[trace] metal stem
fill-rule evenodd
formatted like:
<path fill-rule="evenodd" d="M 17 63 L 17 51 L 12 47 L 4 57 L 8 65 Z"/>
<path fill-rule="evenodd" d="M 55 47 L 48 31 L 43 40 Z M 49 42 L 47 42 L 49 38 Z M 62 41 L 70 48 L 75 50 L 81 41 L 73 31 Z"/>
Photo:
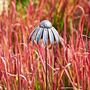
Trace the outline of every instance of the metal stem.
<path fill-rule="evenodd" d="M 46 90 L 48 90 L 48 85 L 47 74 L 47 46 L 45 46 L 45 60 L 46 72 Z"/>

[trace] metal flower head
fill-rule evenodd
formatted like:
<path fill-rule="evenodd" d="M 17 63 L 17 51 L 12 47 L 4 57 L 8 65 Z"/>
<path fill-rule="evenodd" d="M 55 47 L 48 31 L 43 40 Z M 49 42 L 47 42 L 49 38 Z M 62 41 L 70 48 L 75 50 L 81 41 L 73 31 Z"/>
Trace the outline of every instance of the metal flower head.
<path fill-rule="evenodd" d="M 34 29 L 31 33 L 29 37 L 29 41 L 32 40 L 33 42 L 36 41 L 36 43 L 39 43 L 40 39 L 42 39 L 45 46 L 46 45 L 47 45 L 49 41 L 51 44 L 54 44 L 54 42 L 59 43 L 62 38 L 60 37 L 56 29 L 52 26 L 51 22 L 47 20 L 42 20 L 44 21 L 41 21 L 40 25 Z"/>

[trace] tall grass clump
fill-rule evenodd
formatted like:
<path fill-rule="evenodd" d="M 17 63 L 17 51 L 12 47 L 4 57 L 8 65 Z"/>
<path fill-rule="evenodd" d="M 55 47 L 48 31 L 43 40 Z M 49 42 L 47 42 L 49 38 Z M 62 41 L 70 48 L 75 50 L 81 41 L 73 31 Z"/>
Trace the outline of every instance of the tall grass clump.
<path fill-rule="evenodd" d="M 5 3 L 2 4 L 3 8 L 0 15 L 0 90 L 45 90 L 45 62 L 44 57 L 45 59 L 45 53 L 43 44 L 41 45 L 34 44 L 30 43 L 28 45 L 28 39 L 29 35 L 34 28 L 39 25 L 40 21 L 44 20 L 42 19 L 47 19 L 51 21 L 54 27 L 58 30 L 59 34 L 63 37 L 64 41 L 64 44 L 56 45 L 48 45 L 47 48 L 48 71 L 48 84 L 49 90 L 90 90 L 90 1 L 88 0 L 35 0 L 8 0 L 8 5 L 6 10 Z M 2 0 L 5 1 L 7 0 Z"/>

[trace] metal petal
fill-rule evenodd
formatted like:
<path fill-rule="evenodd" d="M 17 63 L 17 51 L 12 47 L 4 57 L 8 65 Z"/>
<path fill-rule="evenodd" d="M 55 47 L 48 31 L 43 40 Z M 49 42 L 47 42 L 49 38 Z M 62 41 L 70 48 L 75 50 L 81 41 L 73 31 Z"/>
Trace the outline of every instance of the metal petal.
<path fill-rule="evenodd" d="M 38 44 L 42 36 L 43 31 L 42 27 L 41 29 L 40 27 L 36 37 L 36 41 Z"/>
<path fill-rule="evenodd" d="M 53 44 L 54 44 L 54 35 L 51 29 L 48 29 L 49 33 L 50 43 Z"/>
<path fill-rule="evenodd" d="M 36 27 L 30 34 L 28 39 L 28 43 L 31 39 L 33 34 L 36 30 Z"/>
<path fill-rule="evenodd" d="M 43 35 L 43 39 L 44 45 L 48 44 L 48 30 L 46 29 L 44 29 Z"/>
<path fill-rule="evenodd" d="M 31 33 L 31 40 L 34 41 L 39 30 L 39 27 L 35 27 L 37 28 L 34 30 L 35 31 Z"/>
<path fill-rule="evenodd" d="M 56 43 L 59 43 L 60 41 L 60 37 L 57 31 L 53 26 L 51 29 L 53 33 L 56 40 Z"/>

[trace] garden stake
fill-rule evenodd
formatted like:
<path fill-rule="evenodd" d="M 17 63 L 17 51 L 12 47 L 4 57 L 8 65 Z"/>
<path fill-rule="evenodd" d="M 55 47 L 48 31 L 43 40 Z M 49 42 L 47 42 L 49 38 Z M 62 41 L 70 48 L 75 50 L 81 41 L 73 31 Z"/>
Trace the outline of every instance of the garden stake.
<path fill-rule="evenodd" d="M 47 73 L 48 73 L 47 70 L 47 46 L 45 46 L 45 60 L 46 72 L 46 90 L 48 90 L 48 84 Z"/>
<path fill-rule="evenodd" d="M 40 25 L 33 30 L 29 36 L 28 43 L 31 41 L 34 43 L 34 41 L 38 44 L 42 38 L 45 48 L 45 60 L 46 74 L 46 90 L 49 90 L 48 85 L 48 78 L 47 80 L 48 76 L 47 78 L 48 74 L 48 71 L 47 62 L 48 64 L 47 59 L 47 47 L 50 42 L 51 45 L 55 45 L 53 44 L 56 43 L 58 44 L 60 41 L 62 45 L 63 43 L 63 38 L 60 36 L 59 35 L 57 31 L 52 25 L 50 22 L 51 21 L 46 20 L 42 20 L 44 21 L 41 21 Z"/>

